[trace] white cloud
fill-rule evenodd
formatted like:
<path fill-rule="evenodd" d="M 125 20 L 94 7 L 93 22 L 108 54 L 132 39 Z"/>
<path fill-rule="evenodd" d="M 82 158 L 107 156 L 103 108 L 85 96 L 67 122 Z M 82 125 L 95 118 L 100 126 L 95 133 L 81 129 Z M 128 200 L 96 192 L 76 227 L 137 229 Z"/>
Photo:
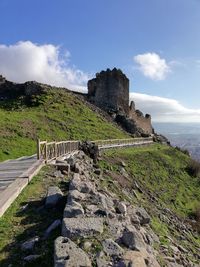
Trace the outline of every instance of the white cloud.
<path fill-rule="evenodd" d="M 147 53 L 143 54 L 140 54 L 134 57 L 134 61 L 139 65 L 139 69 L 144 75 L 145 76 L 153 80 L 164 80 L 169 72 L 171 71 L 170 66 L 171 65 L 167 64 L 166 60 L 161 58 L 160 57 L 158 54 L 154 53 Z"/>
<path fill-rule="evenodd" d="M 41 45 L 35 44 L 29 41 L 22 41 L 12 45 L 8 45 L 0 44 L 0 73 L 4 76 L 9 80 L 17 82 L 23 82 L 33 80 L 43 83 L 47 83 L 52 85 L 64 87 L 75 90 L 80 91 L 87 91 L 85 86 L 89 78 L 89 75 L 69 64 L 70 54 L 67 50 L 64 54 L 62 54 L 59 46 L 55 46 L 51 44 Z"/>
<path fill-rule="evenodd" d="M 152 121 L 157 122 L 200 122 L 200 109 L 193 109 L 187 108 L 180 104 L 177 100 L 155 96 L 148 95 L 146 94 L 134 93 L 130 93 L 130 100 L 134 100 L 136 104 L 136 108 L 141 110 L 142 112 L 146 113 L 151 114 L 152 118 Z"/>

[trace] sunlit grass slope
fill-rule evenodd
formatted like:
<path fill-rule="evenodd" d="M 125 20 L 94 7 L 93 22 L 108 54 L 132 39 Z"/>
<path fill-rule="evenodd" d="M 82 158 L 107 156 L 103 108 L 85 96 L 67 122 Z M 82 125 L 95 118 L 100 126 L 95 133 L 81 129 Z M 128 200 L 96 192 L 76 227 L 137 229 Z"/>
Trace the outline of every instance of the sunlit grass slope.
<path fill-rule="evenodd" d="M 36 139 L 39 138 L 45 140 L 74 140 L 78 139 L 83 140 L 88 140 L 114 138 L 125 138 L 129 136 L 113 125 L 100 115 L 91 110 L 84 102 L 71 93 L 63 89 L 54 88 L 50 88 L 42 94 L 32 99 L 30 106 L 24 103 L 23 98 L 15 100 L 11 102 L 6 100 L 0 102 L 0 161 L 10 158 L 15 158 L 24 155 L 28 155 L 36 153 Z"/>

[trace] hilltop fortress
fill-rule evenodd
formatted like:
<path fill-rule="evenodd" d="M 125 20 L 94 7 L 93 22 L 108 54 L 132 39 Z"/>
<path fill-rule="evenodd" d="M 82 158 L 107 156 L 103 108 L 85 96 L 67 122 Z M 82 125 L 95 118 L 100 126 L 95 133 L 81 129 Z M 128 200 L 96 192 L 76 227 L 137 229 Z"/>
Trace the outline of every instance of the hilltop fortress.
<path fill-rule="evenodd" d="M 149 135 L 153 133 L 153 129 L 151 123 L 151 117 L 148 113 L 144 116 L 142 112 L 136 109 L 135 108 L 135 104 L 132 100 L 129 106 L 129 80 L 124 73 L 120 70 L 115 68 L 112 70 L 108 69 L 96 74 L 96 78 L 88 81 L 88 100 L 95 105 L 112 115 L 116 122 L 122 126 L 125 130 L 132 134 L 139 135 Z"/>

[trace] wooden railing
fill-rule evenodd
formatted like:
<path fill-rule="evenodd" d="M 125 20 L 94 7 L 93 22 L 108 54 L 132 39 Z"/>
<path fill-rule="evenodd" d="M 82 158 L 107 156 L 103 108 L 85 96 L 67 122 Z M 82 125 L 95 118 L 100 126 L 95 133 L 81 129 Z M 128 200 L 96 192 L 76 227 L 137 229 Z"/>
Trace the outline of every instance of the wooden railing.
<path fill-rule="evenodd" d="M 141 138 L 142 137 L 138 138 L 122 139 L 100 140 L 93 141 L 99 148 L 100 149 L 116 147 L 128 146 L 132 146 L 141 144 L 148 144 L 153 142 L 153 138 L 151 137 L 147 137 Z"/>
<path fill-rule="evenodd" d="M 38 138 L 37 145 L 37 158 L 39 159 L 43 159 L 46 163 L 59 157 L 61 157 L 71 152 L 79 150 L 80 145 L 80 141 L 58 141 L 60 142 L 53 141 L 55 142 L 40 141 Z M 152 137 L 148 137 L 144 138 L 140 138 L 120 139 L 98 140 L 91 142 L 98 146 L 99 149 L 105 149 L 117 147 L 133 146 L 149 144 L 153 142 L 153 141 Z"/>
<path fill-rule="evenodd" d="M 37 143 L 37 158 L 39 159 L 43 159 L 46 163 L 49 161 L 65 155 L 74 151 L 79 150 L 79 146 L 80 142 L 78 141 L 63 141 L 55 142 L 40 141 L 38 138 Z"/>

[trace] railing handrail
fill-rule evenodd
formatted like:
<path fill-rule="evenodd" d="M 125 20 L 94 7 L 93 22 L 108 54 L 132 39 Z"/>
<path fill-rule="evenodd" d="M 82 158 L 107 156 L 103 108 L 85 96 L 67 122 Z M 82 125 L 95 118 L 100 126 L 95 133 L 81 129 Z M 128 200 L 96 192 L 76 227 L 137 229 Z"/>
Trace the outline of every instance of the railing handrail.
<path fill-rule="evenodd" d="M 63 156 L 68 153 L 79 150 L 80 141 L 78 140 L 74 140 L 54 141 L 49 142 L 45 141 L 40 141 L 40 139 L 38 139 L 37 144 L 37 158 L 40 159 L 44 159 L 46 163 L 50 161 L 59 157 Z M 137 138 L 116 139 L 96 140 L 91 142 L 95 144 L 100 148 L 98 149 L 108 146 L 106 147 L 129 145 L 134 145 L 137 141 L 152 140 L 154 139 L 151 137 L 135 137 Z"/>

